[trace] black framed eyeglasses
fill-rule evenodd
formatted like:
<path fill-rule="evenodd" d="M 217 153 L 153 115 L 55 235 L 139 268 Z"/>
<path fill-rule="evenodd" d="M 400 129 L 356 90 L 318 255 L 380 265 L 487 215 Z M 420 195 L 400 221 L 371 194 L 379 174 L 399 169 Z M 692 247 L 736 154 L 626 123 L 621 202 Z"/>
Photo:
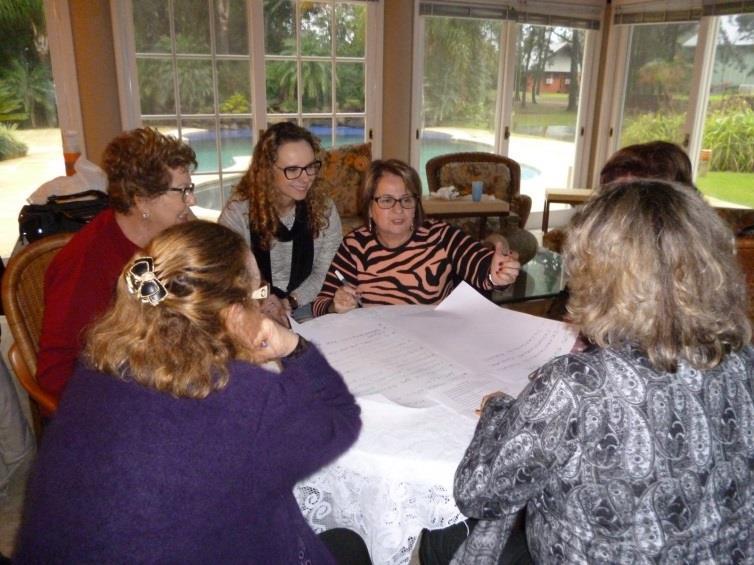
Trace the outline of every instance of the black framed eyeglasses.
<path fill-rule="evenodd" d="M 379 208 L 387 210 L 393 208 L 397 202 L 400 202 L 401 207 L 404 209 L 412 209 L 416 207 L 416 197 L 413 195 L 407 194 L 399 198 L 395 198 L 387 195 L 375 197 L 373 199 Z"/>
<path fill-rule="evenodd" d="M 309 176 L 315 176 L 319 171 L 322 164 L 320 160 L 316 160 L 303 167 L 297 166 L 280 167 L 276 165 L 273 166 L 282 171 L 286 179 L 291 180 L 298 179 L 304 171 Z"/>
<path fill-rule="evenodd" d="M 182 201 L 186 202 L 189 196 L 194 194 L 195 188 L 195 183 L 191 183 L 183 187 L 172 187 L 167 189 L 167 191 L 180 192 L 182 196 Z"/>

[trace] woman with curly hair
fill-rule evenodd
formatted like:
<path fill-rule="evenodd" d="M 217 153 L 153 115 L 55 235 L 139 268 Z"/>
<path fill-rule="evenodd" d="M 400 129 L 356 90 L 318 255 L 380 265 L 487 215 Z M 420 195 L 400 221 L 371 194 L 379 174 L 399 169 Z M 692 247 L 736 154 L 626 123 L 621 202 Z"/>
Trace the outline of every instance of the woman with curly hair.
<path fill-rule="evenodd" d="M 195 218 L 189 207 L 195 204 L 194 185 L 191 180 L 191 172 L 197 165 L 194 150 L 177 138 L 163 134 L 152 128 L 139 128 L 119 135 L 108 144 L 103 155 L 103 168 L 107 175 L 110 207 L 99 214 L 70 240 L 56 256 L 46 271 L 44 287 L 45 303 L 37 370 L 37 379 L 41 387 L 58 399 L 74 369 L 75 361 L 82 347 L 81 334 L 84 327 L 107 308 L 111 300 L 118 275 L 125 264 L 137 249 L 144 247 L 153 237 L 172 225 Z"/>
<path fill-rule="evenodd" d="M 297 317 L 308 317 L 310 310 L 310 304 L 321 288 L 330 263 L 342 239 L 340 218 L 333 202 L 318 186 L 318 176 L 322 163 L 318 156 L 320 149 L 317 139 L 307 130 L 289 122 L 271 125 L 261 136 L 255 148 L 251 164 L 219 218 L 219 222 L 241 234 L 250 245 L 264 279 L 272 284 L 272 293 L 283 301 L 283 306 Z"/>
<path fill-rule="evenodd" d="M 317 537 L 302 514 L 292 493 L 295 483 L 336 458 L 356 440 L 361 426 L 359 408 L 342 379 L 313 345 L 261 314 L 255 298 L 261 277 L 245 240 L 231 230 L 212 222 L 196 221 L 167 229 L 128 262 L 119 277 L 114 305 L 88 332 L 84 359 L 71 380 L 54 421 L 48 427 L 30 479 L 14 562 L 21 563 L 370 563 L 365 545 L 355 533 L 337 529 Z M 280 363 L 276 372 L 267 363 Z"/>
<path fill-rule="evenodd" d="M 455 556 L 452 563 L 497 564 L 518 511 L 525 507 L 528 547 L 536 563 L 747 563 L 754 554 L 754 362 L 743 277 L 735 259 L 732 233 L 702 197 L 685 184 L 646 179 L 632 179 L 607 185 L 574 216 L 563 253 L 571 292 L 568 308 L 572 322 L 592 346 L 557 358 L 534 372 L 530 383 L 517 399 L 498 392 L 485 405 L 474 437 L 455 475 L 454 496 L 462 513 L 480 520 Z"/>

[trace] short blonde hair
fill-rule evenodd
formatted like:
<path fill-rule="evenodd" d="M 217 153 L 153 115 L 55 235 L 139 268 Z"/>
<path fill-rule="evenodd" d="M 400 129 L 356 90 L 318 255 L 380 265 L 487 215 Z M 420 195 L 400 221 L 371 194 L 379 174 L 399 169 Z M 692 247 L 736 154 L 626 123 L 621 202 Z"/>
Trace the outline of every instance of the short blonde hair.
<path fill-rule="evenodd" d="M 245 358 L 243 347 L 225 329 L 225 316 L 230 306 L 239 304 L 256 311 L 257 328 L 248 328 L 251 333 L 257 330 L 260 317 L 257 304 L 250 296 L 260 283 L 259 273 L 243 238 L 228 228 L 211 222 L 195 221 L 170 227 L 154 238 L 148 246 L 126 265 L 118 282 L 114 306 L 88 330 L 85 353 L 88 361 L 95 369 L 123 378 L 130 378 L 145 386 L 180 397 L 201 398 L 226 385 L 228 380 L 227 363 L 234 358 Z M 124 276 L 135 260 L 145 255 L 153 258 L 155 274 L 168 291 L 167 297 L 155 306 L 142 302 L 128 291 Z"/>
<path fill-rule="evenodd" d="M 699 195 L 681 184 L 655 180 L 635 179 L 607 185 L 573 217 L 564 250 L 570 297 L 568 308 L 572 321 L 587 339 L 602 347 L 634 345 L 647 354 L 652 364 L 659 370 L 674 372 L 680 359 L 699 369 L 715 367 L 729 351 L 739 350 L 750 341 L 751 331 L 747 317 L 744 279 L 734 255 L 733 234 Z"/>

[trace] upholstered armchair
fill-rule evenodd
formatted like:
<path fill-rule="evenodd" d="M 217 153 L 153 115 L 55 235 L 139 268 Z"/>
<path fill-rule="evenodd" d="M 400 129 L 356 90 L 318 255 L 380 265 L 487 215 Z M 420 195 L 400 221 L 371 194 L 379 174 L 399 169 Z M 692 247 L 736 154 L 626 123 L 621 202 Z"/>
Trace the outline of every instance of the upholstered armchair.
<path fill-rule="evenodd" d="M 371 143 L 342 146 L 323 151 L 321 158 L 323 165 L 319 180 L 320 185 L 333 200 L 341 217 L 342 229 L 344 235 L 353 229 L 362 225 L 363 221 L 359 213 L 359 201 L 366 174 L 371 163 Z"/>
<path fill-rule="evenodd" d="M 530 196 L 520 194 L 520 181 L 521 177 L 520 166 L 516 161 L 501 155 L 479 152 L 463 152 L 443 155 L 432 158 L 425 164 L 429 191 L 434 192 L 443 186 L 454 185 L 462 195 L 470 194 L 472 180 L 482 180 L 485 185 L 485 192 L 509 203 L 511 212 L 519 217 L 519 227 L 524 228 L 530 212 L 532 203 Z"/>

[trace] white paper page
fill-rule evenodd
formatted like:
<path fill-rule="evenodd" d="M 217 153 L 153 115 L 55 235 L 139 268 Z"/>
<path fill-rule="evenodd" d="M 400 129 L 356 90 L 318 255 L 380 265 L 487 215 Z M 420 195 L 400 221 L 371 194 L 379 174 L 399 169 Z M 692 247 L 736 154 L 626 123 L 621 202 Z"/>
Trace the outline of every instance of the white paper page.
<path fill-rule="evenodd" d="M 466 283 L 461 283 L 433 312 L 420 312 L 400 319 L 402 329 L 468 368 L 486 383 L 513 396 L 518 395 L 528 383 L 529 374 L 553 358 L 567 353 L 572 349 L 577 336 L 574 329 L 563 323 L 517 312 L 497 306 L 485 298 Z"/>
<path fill-rule="evenodd" d="M 298 328 L 299 333 L 319 346 L 328 360 L 343 376 L 353 394 L 361 397 L 379 393 L 397 404 L 414 407 L 424 407 L 436 404 L 429 395 L 427 391 L 441 391 L 458 383 L 473 380 L 469 370 L 438 351 L 401 330 L 399 324 L 385 323 L 384 318 L 390 319 L 393 310 L 400 319 L 406 312 L 404 308 L 383 307 L 358 309 L 345 314 L 330 315 L 307 322 Z"/>

